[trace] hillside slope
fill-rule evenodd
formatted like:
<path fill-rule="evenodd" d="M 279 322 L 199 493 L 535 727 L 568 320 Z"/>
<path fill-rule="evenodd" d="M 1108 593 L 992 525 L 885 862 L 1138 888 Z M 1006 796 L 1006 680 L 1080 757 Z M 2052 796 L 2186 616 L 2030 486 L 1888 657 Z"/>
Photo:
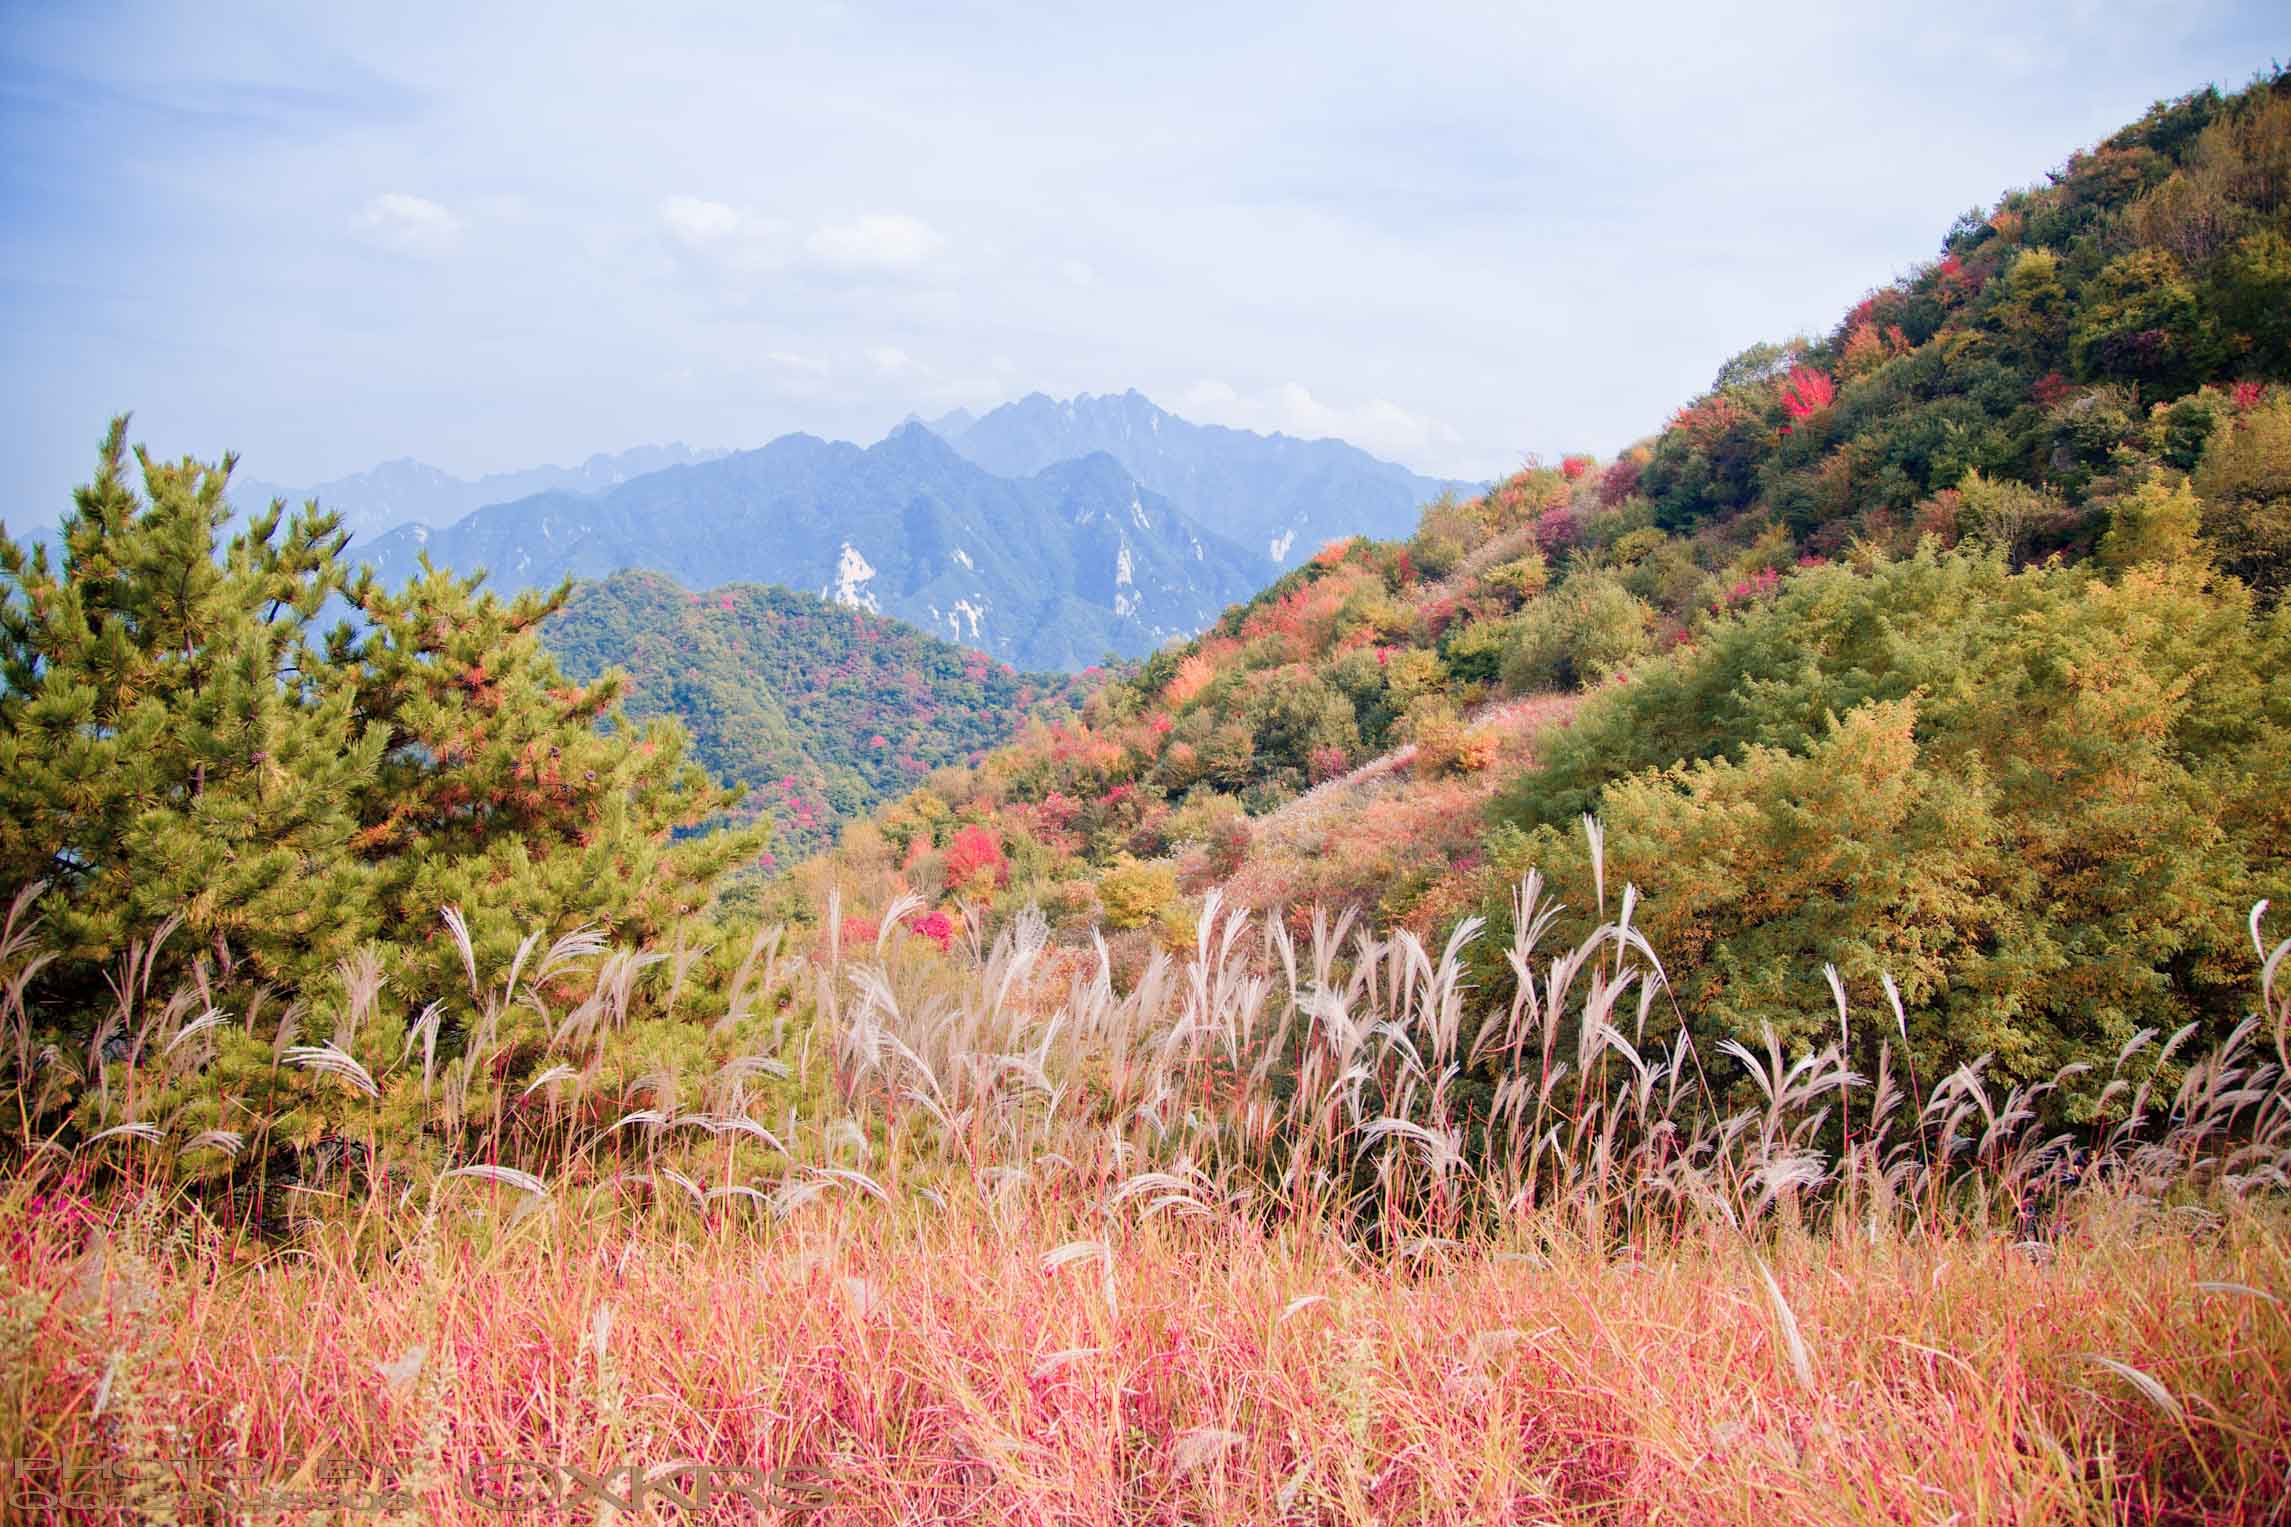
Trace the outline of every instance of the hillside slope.
<path fill-rule="evenodd" d="M 2192 1021 L 2217 1041 L 2242 1010 L 2254 900 L 2291 898 L 2291 643 L 2291 325 L 2291 77 L 2275 74 L 2233 97 L 2206 90 L 2174 102 L 1947 234 L 1940 258 L 1858 304 L 1828 337 L 1762 345 L 1723 366 L 1714 387 L 1613 463 L 1575 455 L 1426 512 L 1406 542 L 1346 541 L 1323 549 L 1204 631 L 1091 697 L 1073 725 L 1040 726 L 974 768 L 941 771 L 804 874 L 881 900 L 904 891 L 1002 908 L 1039 899 L 1065 924 L 1185 930 L 1190 896 L 1221 884 L 1266 907 L 1286 894 L 1332 897 L 1436 935 L 1470 913 L 1488 921 L 1474 979 L 1508 991 L 1514 892 L 1531 869 L 1567 908 L 1558 932 L 1581 938 L 1628 882 L 1667 962 L 1676 1009 L 1699 1041 L 1811 1040 L 1836 1014 L 1805 974 L 1833 964 L 1855 1009 L 1885 1012 L 1889 977 L 1906 1003 L 1898 1034 L 1932 1076 L 1977 1059 L 2019 1082 Z M 1300 795 L 1405 753 L 1299 834 Z M 1573 723 L 1523 739 L 1495 724 L 1513 702 L 1556 713 L 1583 694 Z M 969 870 L 985 843 L 1003 869 L 989 882 Z M 971 832 L 960 875 L 945 867 L 957 832 Z M 1874 1072 L 1876 1035 L 1862 1034 L 1853 1062 Z M 2067 1086 L 2058 1106 L 2090 1113 L 2097 1100 Z M 1579 826 L 1585 812 L 1606 822 L 1603 851 Z"/>
<path fill-rule="evenodd" d="M 747 812 L 769 814 L 776 825 L 773 854 L 783 861 L 825 847 L 839 823 L 907 790 L 932 767 L 971 760 L 1008 737 L 1030 714 L 1061 715 L 1080 699 L 1094 681 L 1057 674 L 1028 674 L 890 619 L 785 589 L 744 583 L 693 593 L 662 574 L 631 570 L 576 589 L 566 608 L 543 626 L 542 639 L 572 677 L 587 682 L 608 668 L 621 668 L 629 679 L 624 705 L 632 719 L 674 716 L 692 736 L 695 752 L 713 776 L 748 790 Z"/>

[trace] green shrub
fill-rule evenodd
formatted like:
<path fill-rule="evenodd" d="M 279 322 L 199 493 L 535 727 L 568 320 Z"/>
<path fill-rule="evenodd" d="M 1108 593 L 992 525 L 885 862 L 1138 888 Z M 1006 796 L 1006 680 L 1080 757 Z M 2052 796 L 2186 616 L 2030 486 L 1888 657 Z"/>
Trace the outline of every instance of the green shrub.
<path fill-rule="evenodd" d="M 1647 651 L 1654 612 L 1610 575 L 1571 578 L 1556 591 L 1532 603 L 1510 624 L 1512 640 L 1501 664 L 1501 683 L 1511 692 L 1585 688 L 1602 681 Z"/>
<path fill-rule="evenodd" d="M 1516 602 L 1523 602 L 1544 592 L 1550 583 L 1548 562 L 1540 550 L 1531 550 L 1526 554 L 1497 565 L 1481 575 L 1482 582 L 1489 588 L 1507 595 Z"/>
<path fill-rule="evenodd" d="M 2276 395 L 2212 436 L 2192 483 L 2203 504 L 2204 529 L 2224 569 L 2242 579 L 2272 602 L 2291 584 L 2291 397 L 2278 390 Z"/>
<path fill-rule="evenodd" d="M 1865 1011 L 1883 1012 L 1877 977 L 1890 972 L 1909 998 L 1920 1066 L 1952 1066 L 1990 1051 L 2000 1075 L 2028 1081 L 2072 1060 L 2103 1060 L 2139 1027 L 2204 1023 L 2216 1040 L 2241 1013 L 2250 903 L 2291 891 L 2291 621 L 2255 615 L 2249 592 L 2189 557 L 2131 561 L 2111 581 L 2087 566 L 2011 573 L 1996 556 L 1927 553 L 1860 573 L 1838 566 L 1798 573 L 1772 603 L 1711 623 L 1694 647 L 1656 661 L 1588 704 L 1498 810 L 1530 836 L 1508 838 L 1503 873 L 1542 863 L 1573 906 L 1594 905 L 1574 819 L 1592 810 L 1606 823 L 1606 887 L 1634 883 L 1689 1018 L 1710 1035 L 1805 1034 L 1822 1009 L 1804 971 L 1837 963 Z M 2185 523 L 2184 502 L 2154 523 Z"/>
<path fill-rule="evenodd" d="M 1174 868 L 1164 864 L 1141 862 L 1124 853 L 1098 880 L 1097 892 L 1106 926 L 1124 931 L 1159 924 L 1178 897 Z"/>

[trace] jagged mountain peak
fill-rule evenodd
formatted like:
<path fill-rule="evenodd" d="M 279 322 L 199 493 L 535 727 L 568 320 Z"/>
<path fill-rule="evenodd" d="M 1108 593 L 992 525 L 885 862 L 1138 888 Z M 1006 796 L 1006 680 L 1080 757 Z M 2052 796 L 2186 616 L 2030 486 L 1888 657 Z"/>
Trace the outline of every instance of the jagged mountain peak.
<path fill-rule="evenodd" d="M 1162 408 L 1135 387 L 1118 394 L 1081 393 L 1062 401 L 1038 391 L 991 411 L 945 439 L 960 453 L 1001 476 L 1027 476 L 1058 462 L 1104 451 L 1135 479 L 1204 523 L 1254 548 L 1276 569 L 1294 564 L 1327 540 L 1351 533 L 1390 537 L 1412 532 L 1421 505 L 1451 489 L 1477 486 L 1427 478 L 1335 439 L 1310 440 L 1193 423 Z"/>
<path fill-rule="evenodd" d="M 412 526 L 368 544 L 368 555 L 387 578 L 405 576 L 419 551 L 465 572 L 486 568 L 496 588 L 512 590 L 645 567 L 699 587 L 746 579 L 805 590 L 838 605 L 883 613 L 1024 667 L 1076 669 L 1113 654 L 1135 656 L 1200 628 L 1264 580 L 1263 561 L 1190 520 L 1133 478 L 1110 453 L 1089 453 L 1016 478 L 987 472 L 921 423 L 909 420 L 870 448 L 794 435 L 722 460 L 649 474 L 592 497 L 553 491 L 486 508 L 441 531 Z"/>

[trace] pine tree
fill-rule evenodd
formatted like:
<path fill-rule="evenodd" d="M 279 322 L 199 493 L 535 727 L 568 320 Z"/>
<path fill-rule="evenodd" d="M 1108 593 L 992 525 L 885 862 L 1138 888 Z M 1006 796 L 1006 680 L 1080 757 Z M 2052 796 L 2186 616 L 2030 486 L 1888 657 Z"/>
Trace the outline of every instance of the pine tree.
<path fill-rule="evenodd" d="M 678 836 L 731 804 L 691 762 L 673 722 L 632 729 L 616 711 L 617 679 L 571 684 L 539 645 L 534 628 L 562 605 L 568 589 L 504 601 L 436 568 L 395 592 L 342 560 L 348 537 L 333 514 L 275 503 L 218 546 L 233 516 L 224 496 L 233 461 L 161 463 L 136 450 L 143 491 L 130 484 L 125 418 L 116 420 L 62 530 L 60 558 L 0 535 L 0 894 L 43 880 L 44 935 L 60 956 L 39 978 L 39 1007 L 94 1053 L 119 1002 L 110 980 L 132 948 L 166 934 L 147 985 L 156 992 L 194 975 L 221 1006 L 262 986 L 282 1001 L 323 999 L 343 959 L 367 947 L 403 998 L 466 1000 L 466 982 L 439 913 L 459 906 L 483 961 L 505 960 L 524 933 L 590 926 L 616 940 L 643 940 L 706 908 L 717 873 L 763 847 L 766 829 Z M 328 605 L 357 612 L 319 633 Z"/>

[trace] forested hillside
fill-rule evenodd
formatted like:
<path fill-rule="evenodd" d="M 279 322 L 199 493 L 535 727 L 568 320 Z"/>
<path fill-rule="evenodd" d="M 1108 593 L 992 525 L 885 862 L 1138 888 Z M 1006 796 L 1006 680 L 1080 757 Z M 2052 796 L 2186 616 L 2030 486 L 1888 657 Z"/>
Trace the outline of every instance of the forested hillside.
<path fill-rule="evenodd" d="M 908 789 L 933 767 L 976 762 L 983 751 L 1007 739 L 1026 716 L 1063 716 L 1097 681 L 1096 676 L 1022 673 L 974 649 L 935 639 L 901 622 L 780 588 L 744 583 L 693 593 L 662 574 L 633 571 L 577 587 L 565 608 L 542 627 L 542 641 L 574 678 L 588 682 L 614 667 L 626 673 L 622 704 L 632 720 L 673 717 L 691 734 L 694 754 L 715 778 L 746 789 L 739 815 L 769 814 L 775 826 L 773 854 L 784 862 L 825 846 L 840 822 Z"/>
<path fill-rule="evenodd" d="M 1348 903 L 1437 935 L 1476 915 L 1507 936 L 1521 875 L 1540 869 L 1575 917 L 1593 918 L 1631 881 L 1691 1025 L 1718 1038 L 1807 1033 L 1829 1000 L 1807 977 L 1834 963 L 1856 1004 L 1882 1004 L 1896 982 L 1922 1065 L 1984 1056 L 2015 1078 L 2103 1054 L 2144 1027 L 2233 1020 L 2252 900 L 2291 892 L 2291 617 L 2279 603 L 2291 557 L 2291 82 L 2279 73 L 2232 97 L 2208 90 L 2169 104 L 1947 233 L 1938 258 L 1859 303 L 1829 334 L 1754 347 L 1644 442 L 1607 464 L 1576 455 L 1429 509 L 1407 542 L 1341 541 L 1088 703 L 1077 725 L 1044 727 L 975 768 L 943 771 L 807 875 L 872 897 L 979 890 L 941 867 L 958 836 L 1002 865 L 996 906 L 1038 897 L 1068 922 L 1187 931 L 1190 908 L 1213 886 L 1256 906 Z M 1577 825 L 1586 811 L 1605 820 L 1604 862 Z M 1478 979 L 1501 992 L 1515 979 L 1492 955 Z"/>

